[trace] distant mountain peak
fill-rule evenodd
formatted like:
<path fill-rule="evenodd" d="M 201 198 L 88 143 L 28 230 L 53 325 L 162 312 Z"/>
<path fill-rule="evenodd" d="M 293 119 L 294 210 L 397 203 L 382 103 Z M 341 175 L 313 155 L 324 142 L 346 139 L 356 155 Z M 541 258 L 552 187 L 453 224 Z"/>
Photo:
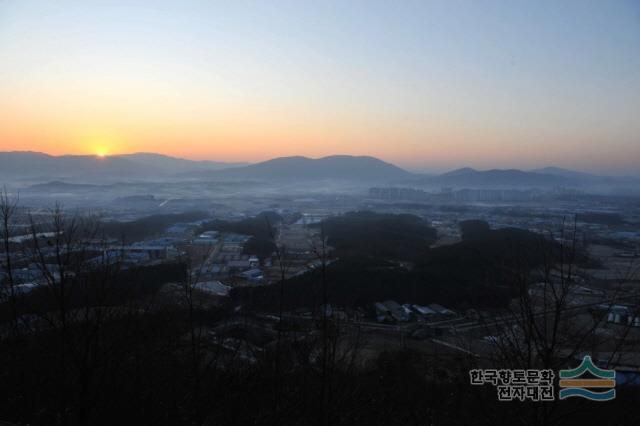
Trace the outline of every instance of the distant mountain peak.
<path fill-rule="evenodd" d="M 468 174 L 477 172 L 479 171 L 475 169 L 470 167 L 465 167 L 457 169 L 441 174 L 443 175 L 441 176 L 454 176 Z"/>
<path fill-rule="evenodd" d="M 192 177 L 213 177 L 227 179 L 273 179 L 277 180 L 294 179 L 312 180 L 325 179 L 355 180 L 362 181 L 367 180 L 376 181 L 383 180 L 404 179 L 414 176 L 409 172 L 392 164 L 370 156 L 332 155 L 315 159 L 301 156 L 280 157 L 246 166 L 214 172 L 192 173 Z"/>
<path fill-rule="evenodd" d="M 508 187 L 513 186 L 532 187 L 555 186 L 562 185 L 567 183 L 567 179 L 562 176 L 548 175 L 538 173 L 528 172 L 516 169 L 493 169 L 481 171 L 472 168 L 466 167 L 426 179 L 426 182 L 435 184 L 470 187 Z"/>
<path fill-rule="evenodd" d="M 532 170 L 532 172 L 544 174 L 548 175 L 561 176 L 568 178 L 579 179 L 597 179 L 600 177 L 598 176 L 587 173 L 558 167 L 554 166 L 549 166 L 544 168 L 536 169 Z"/>

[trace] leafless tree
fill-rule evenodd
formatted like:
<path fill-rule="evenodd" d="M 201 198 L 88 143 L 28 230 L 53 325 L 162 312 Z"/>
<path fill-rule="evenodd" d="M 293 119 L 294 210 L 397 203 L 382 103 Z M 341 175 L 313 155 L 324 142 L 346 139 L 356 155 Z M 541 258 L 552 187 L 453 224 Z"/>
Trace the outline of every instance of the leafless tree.
<path fill-rule="evenodd" d="M 356 371 L 364 342 L 359 325 L 348 322 L 348 318 L 342 318 L 330 302 L 327 269 L 330 262 L 330 250 L 324 224 L 320 223 L 319 233 L 309 233 L 308 238 L 311 252 L 319 264 L 320 291 L 321 295 L 320 318 L 321 329 L 320 348 L 320 393 L 319 416 L 320 424 L 325 425 L 332 423 L 330 414 L 334 411 L 335 404 L 340 398 L 340 389 L 335 380 L 337 376 L 336 373 L 339 369 L 343 374 L 348 376 Z"/>
<path fill-rule="evenodd" d="M 282 244 L 280 244 L 276 229 L 269 219 L 265 214 L 265 219 L 266 225 L 270 238 L 274 245 L 274 251 L 279 273 L 279 279 L 278 283 L 279 289 L 278 314 L 278 319 L 277 336 L 275 354 L 274 395 L 274 421 L 277 421 L 281 407 L 281 397 L 282 343 L 284 335 L 283 319 L 284 311 L 285 284 L 286 276 L 290 266 L 290 262 L 287 252 L 287 248 Z"/>
<path fill-rule="evenodd" d="M 602 347 L 610 347 L 610 356 L 601 359 L 607 368 L 615 366 L 616 354 L 629 343 L 627 338 L 632 329 L 632 321 L 619 326 L 608 336 L 601 333 L 609 315 L 619 303 L 629 306 L 631 319 L 640 315 L 640 295 L 635 292 L 625 292 L 622 285 L 614 285 L 598 294 L 597 300 L 581 300 L 580 289 L 586 288 L 586 274 L 582 274 L 579 267 L 579 252 L 576 221 L 570 228 L 563 222 L 558 235 L 549 234 L 529 255 L 542 257 L 540 267 L 532 271 L 527 265 L 527 258 L 509 269 L 517 296 L 501 315 L 481 319 L 491 347 L 488 353 L 488 361 L 494 368 L 545 369 L 556 371 L 571 365 L 584 354 L 598 354 Z M 559 424 L 567 414 L 566 410 L 559 410 L 559 404 L 553 403 L 530 405 L 530 416 L 525 416 L 521 410 L 519 417 L 526 424 L 539 424 L 544 425 Z M 627 275 L 620 283 L 633 279 Z"/>
<path fill-rule="evenodd" d="M 2 241 L 4 256 L 2 268 L 6 275 L 6 279 L 1 288 L 2 297 L 8 298 L 12 312 L 12 321 L 11 328 L 13 336 L 18 336 L 19 326 L 17 319 L 16 283 L 14 279 L 11 243 L 13 223 L 18 206 L 18 196 L 12 197 L 5 186 L 0 193 L 0 219 L 1 223 L 0 234 Z"/>

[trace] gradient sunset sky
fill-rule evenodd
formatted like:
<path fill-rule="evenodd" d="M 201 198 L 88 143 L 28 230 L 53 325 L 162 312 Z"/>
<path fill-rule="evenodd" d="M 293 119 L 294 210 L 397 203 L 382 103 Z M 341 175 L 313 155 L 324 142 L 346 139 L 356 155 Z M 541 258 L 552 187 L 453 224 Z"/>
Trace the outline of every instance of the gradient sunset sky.
<path fill-rule="evenodd" d="M 58 1 L 0 0 L 0 150 L 30 150 L 58 154 L 109 154 L 148 151 L 195 159 L 257 161 L 284 155 L 323 156 L 333 154 L 372 155 L 414 170 L 437 171 L 461 166 L 530 168 L 549 165 L 616 174 L 640 174 L 640 0 L 604 1 L 277 1 Z"/>

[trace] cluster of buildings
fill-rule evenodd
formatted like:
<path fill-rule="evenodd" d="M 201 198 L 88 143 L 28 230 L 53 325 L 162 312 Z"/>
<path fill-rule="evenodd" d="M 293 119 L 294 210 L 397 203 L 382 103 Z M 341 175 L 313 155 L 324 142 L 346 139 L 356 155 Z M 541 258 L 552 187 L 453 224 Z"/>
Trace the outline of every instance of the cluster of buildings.
<path fill-rule="evenodd" d="M 95 267 L 106 264 L 118 264 L 124 269 L 134 267 L 186 260 L 190 260 L 192 273 L 206 293 L 224 294 L 229 286 L 266 284 L 280 278 L 279 266 L 270 256 L 262 257 L 246 252 L 247 243 L 253 236 L 215 230 L 202 230 L 203 220 L 193 222 L 172 224 L 154 237 L 126 244 L 116 239 L 89 239 L 78 244 L 78 250 L 83 250 L 86 264 Z M 325 218 L 326 214 L 320 213 L 302 214 L 294 223 L 280 226 L 277 233 L 278 244 L 287 247 L 287 256 L 291 258 L 290 266 L 287 270 L 287 277 L 306 272 L 313 267 L 317 257 L 312 251 L 313 241 L 308 239 L 310 226 Z M 24 293 L 43 283 L 43 273 L 37 266 L 23 261 L 14 273 L 14 281 L 24 284 Z M 17 247 L 29 243 L 30 235 L 15 237 L 11 244 Z M 52 249 L 45 244 L 41 244 L 45 256 Z M 37 238 L 47 239 L 53 236 L 44 233 Z M 0 266 L 0 280 L 7 276 Z M 18 251 L 11 256 L 18 258 Z"/>
<path fill-rule="evenodd" d="M 430 194 L 423 190 L 413 188 L 399 187 L 375 187 L 369 189 L 369 197 L 377 199 L 388 200 L 400 200 L 423 201 L 427 200 Z"/>
<path fill-rule="evenodd" d="M 524 202 L 533 200 L 541 195 L 541 191 L 533 189 L 529 190 L 503 189 L 463 189 L 455 190 L 449 187 L 443 188 L 438 192 L 430 192 L 420 189 L 405 187 L 375 187 L 368 190 L 369 197 L 375 199 L 400 201 L 449 202 L 496 202 L 503 201 Z"/>
<path fill-rule="evenodd" d="M 456 316 L 456 312 L 437 304 L 432 304 L 424 306 L 413 304 L 401 304 L 392 300 L 388 300 L 383 302 L 378 302 L 374 304 L 376 320 L 381 323 L 401 323 L 413 321 L 422 322 L 439 318 L 450 318 Z"/>
<path fill-rule="evenodd" d="M 213 279 L 229 281 L 235 284 L 241 283 L 256 284 L 263 282 L 264 276 L 260 259 L 257 255 L 244 253 L 245 244 L 250 240 L 251 236 L 233 233 L 228 233 L 216 231 L 206 231 L 191 239 L 184 247 L 185 252 L 189 253 L 194 269 L 194 273 L 205 279 Z"/>

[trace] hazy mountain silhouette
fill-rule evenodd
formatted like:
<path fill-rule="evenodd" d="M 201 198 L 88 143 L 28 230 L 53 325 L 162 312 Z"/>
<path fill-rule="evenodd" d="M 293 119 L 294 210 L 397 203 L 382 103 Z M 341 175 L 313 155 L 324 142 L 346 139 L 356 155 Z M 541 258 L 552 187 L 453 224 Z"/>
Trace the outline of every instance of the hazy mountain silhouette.
<path fill-rule="evenodd" d="M 532 172 L 562 177 L 567 179 L 576 186 L 583 186 L 587 185 L 603 187 L 628 187 L 631 185 L 635 185 L 640 184 L 640 178 L 637 176 L 604 176 L 577 171 L 556 167 L 546 167 L 544 168 L 532 170 Z"/>
<path fill-rule="evenodd" d="M 415 176 L 409 172 L 396 166 L 373 157 L 361 156 L 337 155 L 316 159 L 299 156 L 277 158 L 243 167 L 230 168 L 218 171 L 194 173 L 188 174 L 193 177 L 207 177 L 241 179 L 269 179 L 273 180 L 296 179 L 310 180 L 325 179 L 359 180 L 366 181 L 405 179 Z"/>
<path fill-rule="evenodd" d="M 423 182 L 427 183 L 443 185 L 475 187 L 504 187 L 508 186 L 513 187 L 517 186 L 522 187 L 541 187 L 565 185 L 571 182 L 569 179 L 562 176 L 547 174 L 530 172 L 514 169 L 495 169 L 483 171 L 479 171 L 471 168 L 461 168 L 441 175 L 424 179 Z"/>
<path fill-rule="evenodd" d="M 114 156 L 116 158 L 122 158 L 130 160 L 138 164 L 142 164 L 155 167 L 160 168 L 172 173 L 183 173 L 188 171 L 207 170 L 218 170 L 233 167 L 245 166 L 249 164 L 245 162 L 232 163 L 211 161 L 209 160 L 190 160 L 153 153 L 133 153 Z"/>
<path fill-rule="evenodd" d="M 58 179 L 131 179 L 164 177 L 196 170 L 217 170 L 227 167 L 242 165 L 242 163 L 224 163 L 209 161 L 193 161 L 156 154 L 141 153 L 109 156 L 103 158 L 89 155 L 70 155 L 54 156 L 37 152 L 0 152 L 0 178 L 11 179 L 20 179 L 39 178 L 46 180 L 53 178 Z"/>
<path fill-rule="evenodd" d="M 528 171 L 513 169 L 496 169 L 482 171 L 467 167 L 436 175 L 414 174 L 392 164 L 370 156 L 335 155 L 316 159 L 301 156 L 281 157 L 254 164 L 188 160 L 154 153 L 139 153 L 109 156 L 103 158 L 89 155 L 70 155 L 54 156 L 37 152 L 0 152 L 0 180 L 25 180 L 37 183 L 52 181 L 58 189 L 62 189 L 61 181 L 76 183 L 109 183 L 139 180 L 172 179 L 224 180 L 279 181 L 308 181 L 329 179 L 366 182 L 391 182 L 411 186 L 433 185 L 438 186 L 499 188 L 504 187 L 548 187 L 562 186 L 585 187 L 628 187 L 638 183 L 638 177 L 613 177 L 601 176 L 554 167 L 549 167 Z"/>
<path fill-rule="evenodd" d="M 53 181 L 44 183 L 32 185 L 24 189 L 30 192 L 69 192 L 92 191 L 103 190 L 109 186 L 105 185 L 85 184 L 81 184 L 71 183 L 59 181 Z"/>
<path fill-rule="evenodd" d="M 552 166 L 548 167 L 531 170 L 531 172 L 536 173 L 557 176 L 559 176 L 576 181 L 591 182 L 601 180 L 606 177 L 587 173 Z"/>
<path fill-rule="evenodd" d="M 90 181 L 140 179 L 176 177 L 232 179 L 258 179 L 262 180 L 297 179 L 307 180 L 330 179 L 373 181 L 411 178 L 416 176 L 396 166 L 372 157 L 338 155 L 315 159 L 298 156 L 278 158 L 250 165 L 243 163 L 226 163 L 210 161 L 194 161 L 151 153 L 138 153 L 101 157 L 86 155 L 70 155 L 54 156 L 37 152 L 0 152 L 0 178 L 9 179 L 32 179 L 45 181 L 76 180 Z"/>

